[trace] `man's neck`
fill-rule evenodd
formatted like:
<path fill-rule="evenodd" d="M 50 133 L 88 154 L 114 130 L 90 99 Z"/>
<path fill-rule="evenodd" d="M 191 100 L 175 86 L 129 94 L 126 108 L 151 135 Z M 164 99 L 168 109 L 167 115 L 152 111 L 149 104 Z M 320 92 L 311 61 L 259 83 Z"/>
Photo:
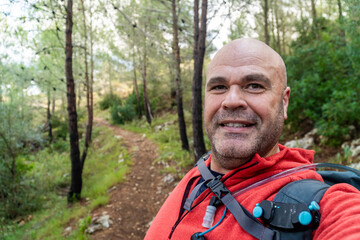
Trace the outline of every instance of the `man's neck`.
<path fill-rule="evenodd" d="M 225 159 L 221 160 L 217 159 L 216 158 L 215 154 L 212 154 L 210 169 L 221 174 L 226 174 L 232 170 L 239 167 L 247 162 L 251 160 L 252 159 L 231 159 L 227 160 Z M 260 155 L 263 158 L 271 156 L 279 152 L 280 152 L 280 150 L 278 144 L 276 144 L 268 153 L 262 156 Z M 229 168 L 227 167 L 223 164 L 221 164 L 221 162 L 225 162 L 228 161 L 236 161 L 240 164 L 233 168 Z"/>

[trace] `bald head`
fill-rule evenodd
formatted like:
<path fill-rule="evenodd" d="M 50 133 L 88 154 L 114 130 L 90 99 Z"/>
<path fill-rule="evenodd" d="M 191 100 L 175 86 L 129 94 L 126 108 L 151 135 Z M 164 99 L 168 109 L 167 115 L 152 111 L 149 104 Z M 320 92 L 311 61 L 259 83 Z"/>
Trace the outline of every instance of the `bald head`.
<path fill-rule="evenodd" d="M 219 50 L 213 59 L 210 63 L 207 69 L 207 73 L 213 70 L 214 67 L 218 65 L 226 65 L 234 67 L 240 66 L 245 64 L 250 65 L 261 65 L 266 66 L 277 79 L 280 80 L 284 88 L 287 86 L 286 69 L 284 62 L 280 55 L 276 52 L 270 47 L 264 43 L 258 40 L 249 38 L 244 38 L 240 39 L 237 39 L 227 44 Z"/>
<path fill-rule="evenodd" d="M 226 173 L 231 170 L 238 167 L 252 159 L 254 155 L 258 154 L 262 157 L 267 157 L 279 152 L 278 141 L 282 131 L 284 122 L 287 118 L 287 111 L 290 93 L 290 88 L 286 86 L 286 74 L 285 65 L 281 57 L 275 51 L 265 44 L 255 39 L 239 39 L 229 43 L 219 50 L 208 67 L 206 76 L 207 80 L 205 88 L 204 120 L 206 131 L 212 147 L 211 169 L 217 172 Z"/>

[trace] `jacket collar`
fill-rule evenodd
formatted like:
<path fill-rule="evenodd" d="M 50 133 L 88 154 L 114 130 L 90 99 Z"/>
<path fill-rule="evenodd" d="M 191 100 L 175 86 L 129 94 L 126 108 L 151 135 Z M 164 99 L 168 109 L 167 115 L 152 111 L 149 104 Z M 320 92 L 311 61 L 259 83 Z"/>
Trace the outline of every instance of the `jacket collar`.
<path fill-rule="evenodd" d="M 297 148 L 288 148 L 280 144 L 279 145 L 280 151 L 277 153 L 268 157 L 262 158 L 257 154 L 248 162 L 224 175 L 223 179 L 228 179 L 226 184 L 230 184 L 234 181 L 236 182 L 243 181 L 250 178 L 254 178 L 254 180 L 267 177 L 288 169 L 296 167 L 302 165 L 309 164 L 313 163 L 314 151 Z M 209 166 L 211 159 L 211 154 L 209 158 L 206 162 L 206 165 Z"/>

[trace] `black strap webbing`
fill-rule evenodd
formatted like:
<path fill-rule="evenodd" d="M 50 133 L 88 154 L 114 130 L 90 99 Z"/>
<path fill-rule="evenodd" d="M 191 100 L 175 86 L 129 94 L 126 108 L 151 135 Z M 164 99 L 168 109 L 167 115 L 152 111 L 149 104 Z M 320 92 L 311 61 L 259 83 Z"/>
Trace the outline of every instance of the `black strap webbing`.
<path fill-rule="evenodd" d="M 202 157 L 197 164 L 198 169 L 205 181 L 204 181 L 211 190 L 222 202 L 230 211 L 233 215 L 239 224 L 243 229 L 254 237 L 260 240 L 273 240 L 276 232 L 264 226 L 257 220 L 238 202 L 236 200 L 229 191 L 220 180 L 220 178 L 215 178 L 205 164 L 204 160 Z M 188 199 L 190 204 L 190 209 L 192 203 L 194 199 Z M 191 196 L 194 191 L 190 194 Z"/>

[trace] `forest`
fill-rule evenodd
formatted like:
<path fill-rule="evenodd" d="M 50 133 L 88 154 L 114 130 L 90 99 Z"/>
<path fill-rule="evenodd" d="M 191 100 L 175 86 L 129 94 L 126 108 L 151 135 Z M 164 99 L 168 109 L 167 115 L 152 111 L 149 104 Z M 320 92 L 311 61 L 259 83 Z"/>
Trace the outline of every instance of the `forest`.
<path fill-rule="evenodd" d="M 266 43 L 281 55 L 287 67 L 287 80 L 292 92 L 282 142 L 300 138 L 315 128 L 317 136 L 312 148 L 328 161 L 347 164 L 360 162 L 360 147 L 356 153 L 349 145 L 360 137 L 360 0 L 192 0 L 0 0 L 0 239 L 92 239 L 87 227 L 93 223 L 95 210 L 110 203 L 109 189 L 121 182 L 127 182 L 136 164 L 133 159 L 142 148 L 149 149 L 150 143 L 138 145 L 134 142 L 151 141 L 154 159 L 148 165 L 158 167 L 152 175 L 164 176 L 171 173 L 178 180 L 199 157 L 211 149 L 203 128 L 203 102 L 206 67 L 218 49 L 232 40 L 244 37 L 256 38 Z M 129 239 L 142 239 L 147 228 L 142 222 Z"/>

